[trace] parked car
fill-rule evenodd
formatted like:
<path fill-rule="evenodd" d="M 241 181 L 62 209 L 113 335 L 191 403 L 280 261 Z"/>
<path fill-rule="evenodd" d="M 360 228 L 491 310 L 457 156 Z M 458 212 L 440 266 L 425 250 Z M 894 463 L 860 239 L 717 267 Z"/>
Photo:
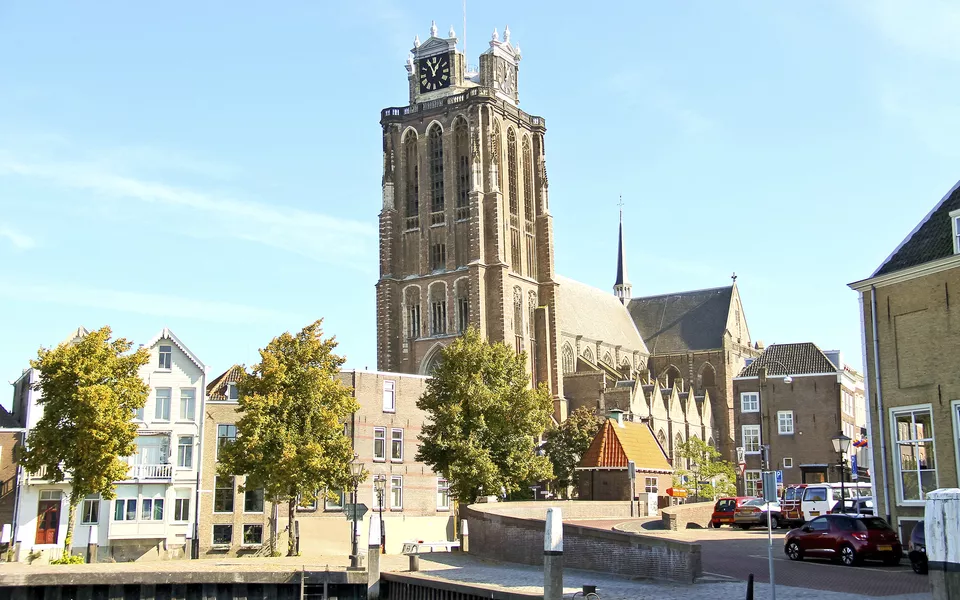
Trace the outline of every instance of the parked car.
<path fill-rule="evenodd" d="M 798 561 L 808 557 L 830 558 L 848 566 L 857 565 L 865 559 L 878 559 L 889 565 L 899 564 L 902 554 L 902 546 L 895 532 L 884 519 L 874 516 L 831 514 L 815 518 L 800 528 L 792 530 L 785 536 L 784 550 L 789 559 Z"/>
<path fill-rule="evenodd" d="M 734 525 L 734 513 L 736 508 L 748 501 L 756 498 L 751 497 L 725 497 L 718 500 L 715 505 L 711 520 L 711 525 L 718 529 L 723 523 Z"/>
<path fill-rule="evenodd" d="M 801 502 L 804 490 L 808 484 L 794 484 L 786 487 L 780 502 L 781 506 L 781 519 L 785 524 L 798 526 L 803 524 L 804 520 L 801 510 Z"/>
<path fill-rule="evenodd" d="M 831 483 L 810 484 L 804 489 L 801 504 L 801 512 L 804 523 L 818 516 L 827 514 L 830 510 L 841 498 L 841 490 L 845 498 L 855 498 L 861 496 L 868 496 L 870 492 L 870 483 L 842 483 Z"/>
<path fill-rule="evenodd" d="M 734 512 L 734 524 L 746 530 L 756 525 L 766 527 L 768 509 L 770 514 L 770 524 L 771 528 L 776 529 L 781 525 L 781 506 L 779 502 L 772 502 L 768 503 L 762 499 L 758 498 L 748 501 L 737 507 Z"/>
<path fill-rule="evenodd" d="M 925 550 L 925 536 L 924 521 L 917 522 L 912 531 L 908 545 L 908 557 L 915 573 L 920 574 L 925 574 L 928 572 L 927 557 Z"/>
<path fill-rule="evenodd" d="M 844 506 L 841 509 L 841 501 L 838 501 L 831 509 L 828 514 L 849 514 L 874 515 L 874 503 L 872 497 L 866 496 L 867 497 L 850 498 L 843 501 Z"/>

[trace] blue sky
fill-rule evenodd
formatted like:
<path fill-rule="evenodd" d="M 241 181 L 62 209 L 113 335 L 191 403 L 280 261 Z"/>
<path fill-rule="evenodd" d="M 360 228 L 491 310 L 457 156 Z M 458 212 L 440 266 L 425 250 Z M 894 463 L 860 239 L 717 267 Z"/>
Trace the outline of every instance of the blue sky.
<path fill-rule="evenodd" d="M 0 374 L 13 380 L 40 346 L 56 344 L 77 326 L 112 326 L 116 334 L 143 343 L 167 325 L 217 374 L 235 362 L 251 364 L 271 337 L 322 317 L 353 368 L 375 367 L 375 305 L 381 164 L 380 108 L 406 104 L 405 59 L 416 34 L 426 40 L 431 19 L 462 34 L 461 0 L 434 1 L 276 2 L 51 3 L 9 0 L 0 4 Z M 861 362 L 858 298 L 844 284 L 868 276 L 957 180 L 960 155 L 960 8 L 947 2 L 821 1 L 785 3 L 704 0 L 688 2 L 468 2 L 468 55 L 474 64 L 494 29 L 508 25 L 523 50 L 519 87 L 522 109 L 547 119 L 546 147 L 558 272 L 608 290 L 614 280 L 618 196 L 624 195 L 629 269 L 635 296 L 726 285 L 735 270 L 753 337 L 767 343 L 811 341 Z"/>

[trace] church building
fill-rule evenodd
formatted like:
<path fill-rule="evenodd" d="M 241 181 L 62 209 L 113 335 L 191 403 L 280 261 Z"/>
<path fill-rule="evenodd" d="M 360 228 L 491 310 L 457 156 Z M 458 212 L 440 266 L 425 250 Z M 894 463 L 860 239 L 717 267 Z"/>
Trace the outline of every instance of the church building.
<path fill-rule="evenodd" d="M 554 418 L 559 422 L 579 406 L 591 406 L 602 415 L 613 409 L 625 411 L 625 419 L 648 422 L 666 453 L 675 456 L 677 444 L 693 436 L 712 441 L 727 455 L 733 456 L 732 380 L 748 357 L 755 356 L 736 286 L 646 298 L 633 298 L 627 275 L 621 217 L 617 272 L 613 294 L 556 274 L 545 155 L 546 120 L 520 109 L 518 80 L 521 51 L 506 27 L 501 38 L 496 29 L 475 70 L 469 67 L 453 30 L 441 38 L 434 23 L 424 43 L 417 38 L 406 65 L 409 88 L 408 104 L 382 110 L 383 149 L 382 210 L 380 214 L 380 278 L 377 284 L 377 361 L 379 370 L 430 375 L 444 347 L 472 325 L 490 342 L 501 342 L 527 353 L 532 384 L 545 384 L 554 398 Z"/>

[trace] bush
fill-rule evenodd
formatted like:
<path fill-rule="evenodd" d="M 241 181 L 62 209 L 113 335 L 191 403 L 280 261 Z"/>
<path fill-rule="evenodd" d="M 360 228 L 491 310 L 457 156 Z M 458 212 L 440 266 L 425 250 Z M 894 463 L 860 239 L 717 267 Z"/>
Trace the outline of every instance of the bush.
<path fill-rule="evenodd" d="M 58 565 L 71 564 L 84 564 L 85 560 L 83 556 L 78 554 L 74 555 L 74 554 L 65 553 L 61 558 L 50 561 L 50 564 Z"/>

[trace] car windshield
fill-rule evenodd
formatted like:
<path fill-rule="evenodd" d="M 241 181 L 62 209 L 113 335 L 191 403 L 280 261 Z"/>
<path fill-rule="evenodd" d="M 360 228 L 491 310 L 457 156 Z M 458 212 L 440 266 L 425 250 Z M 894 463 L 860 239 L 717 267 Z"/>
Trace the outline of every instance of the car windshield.
<path fill-rule="evenodd" d="M 717 503 L 716 510 L 723 511 L 729 510 L 734 506 L 734 501 L 730 500 L 722 500 Z"/>
<path fill-rule="evenodd" d="M 764 501 L 761 499 L 753 499 L 755 500 L 750 500 L 744 503 L 743 506 L 760 506 L 764 505 Z"/>
<path fill-rule="evenodd" d="M 875 530 L 891 530 L 891 528 L 887 522 L 884 519 L 877 517 L 869 518 L 856 519 L 858 531 Z"/>

